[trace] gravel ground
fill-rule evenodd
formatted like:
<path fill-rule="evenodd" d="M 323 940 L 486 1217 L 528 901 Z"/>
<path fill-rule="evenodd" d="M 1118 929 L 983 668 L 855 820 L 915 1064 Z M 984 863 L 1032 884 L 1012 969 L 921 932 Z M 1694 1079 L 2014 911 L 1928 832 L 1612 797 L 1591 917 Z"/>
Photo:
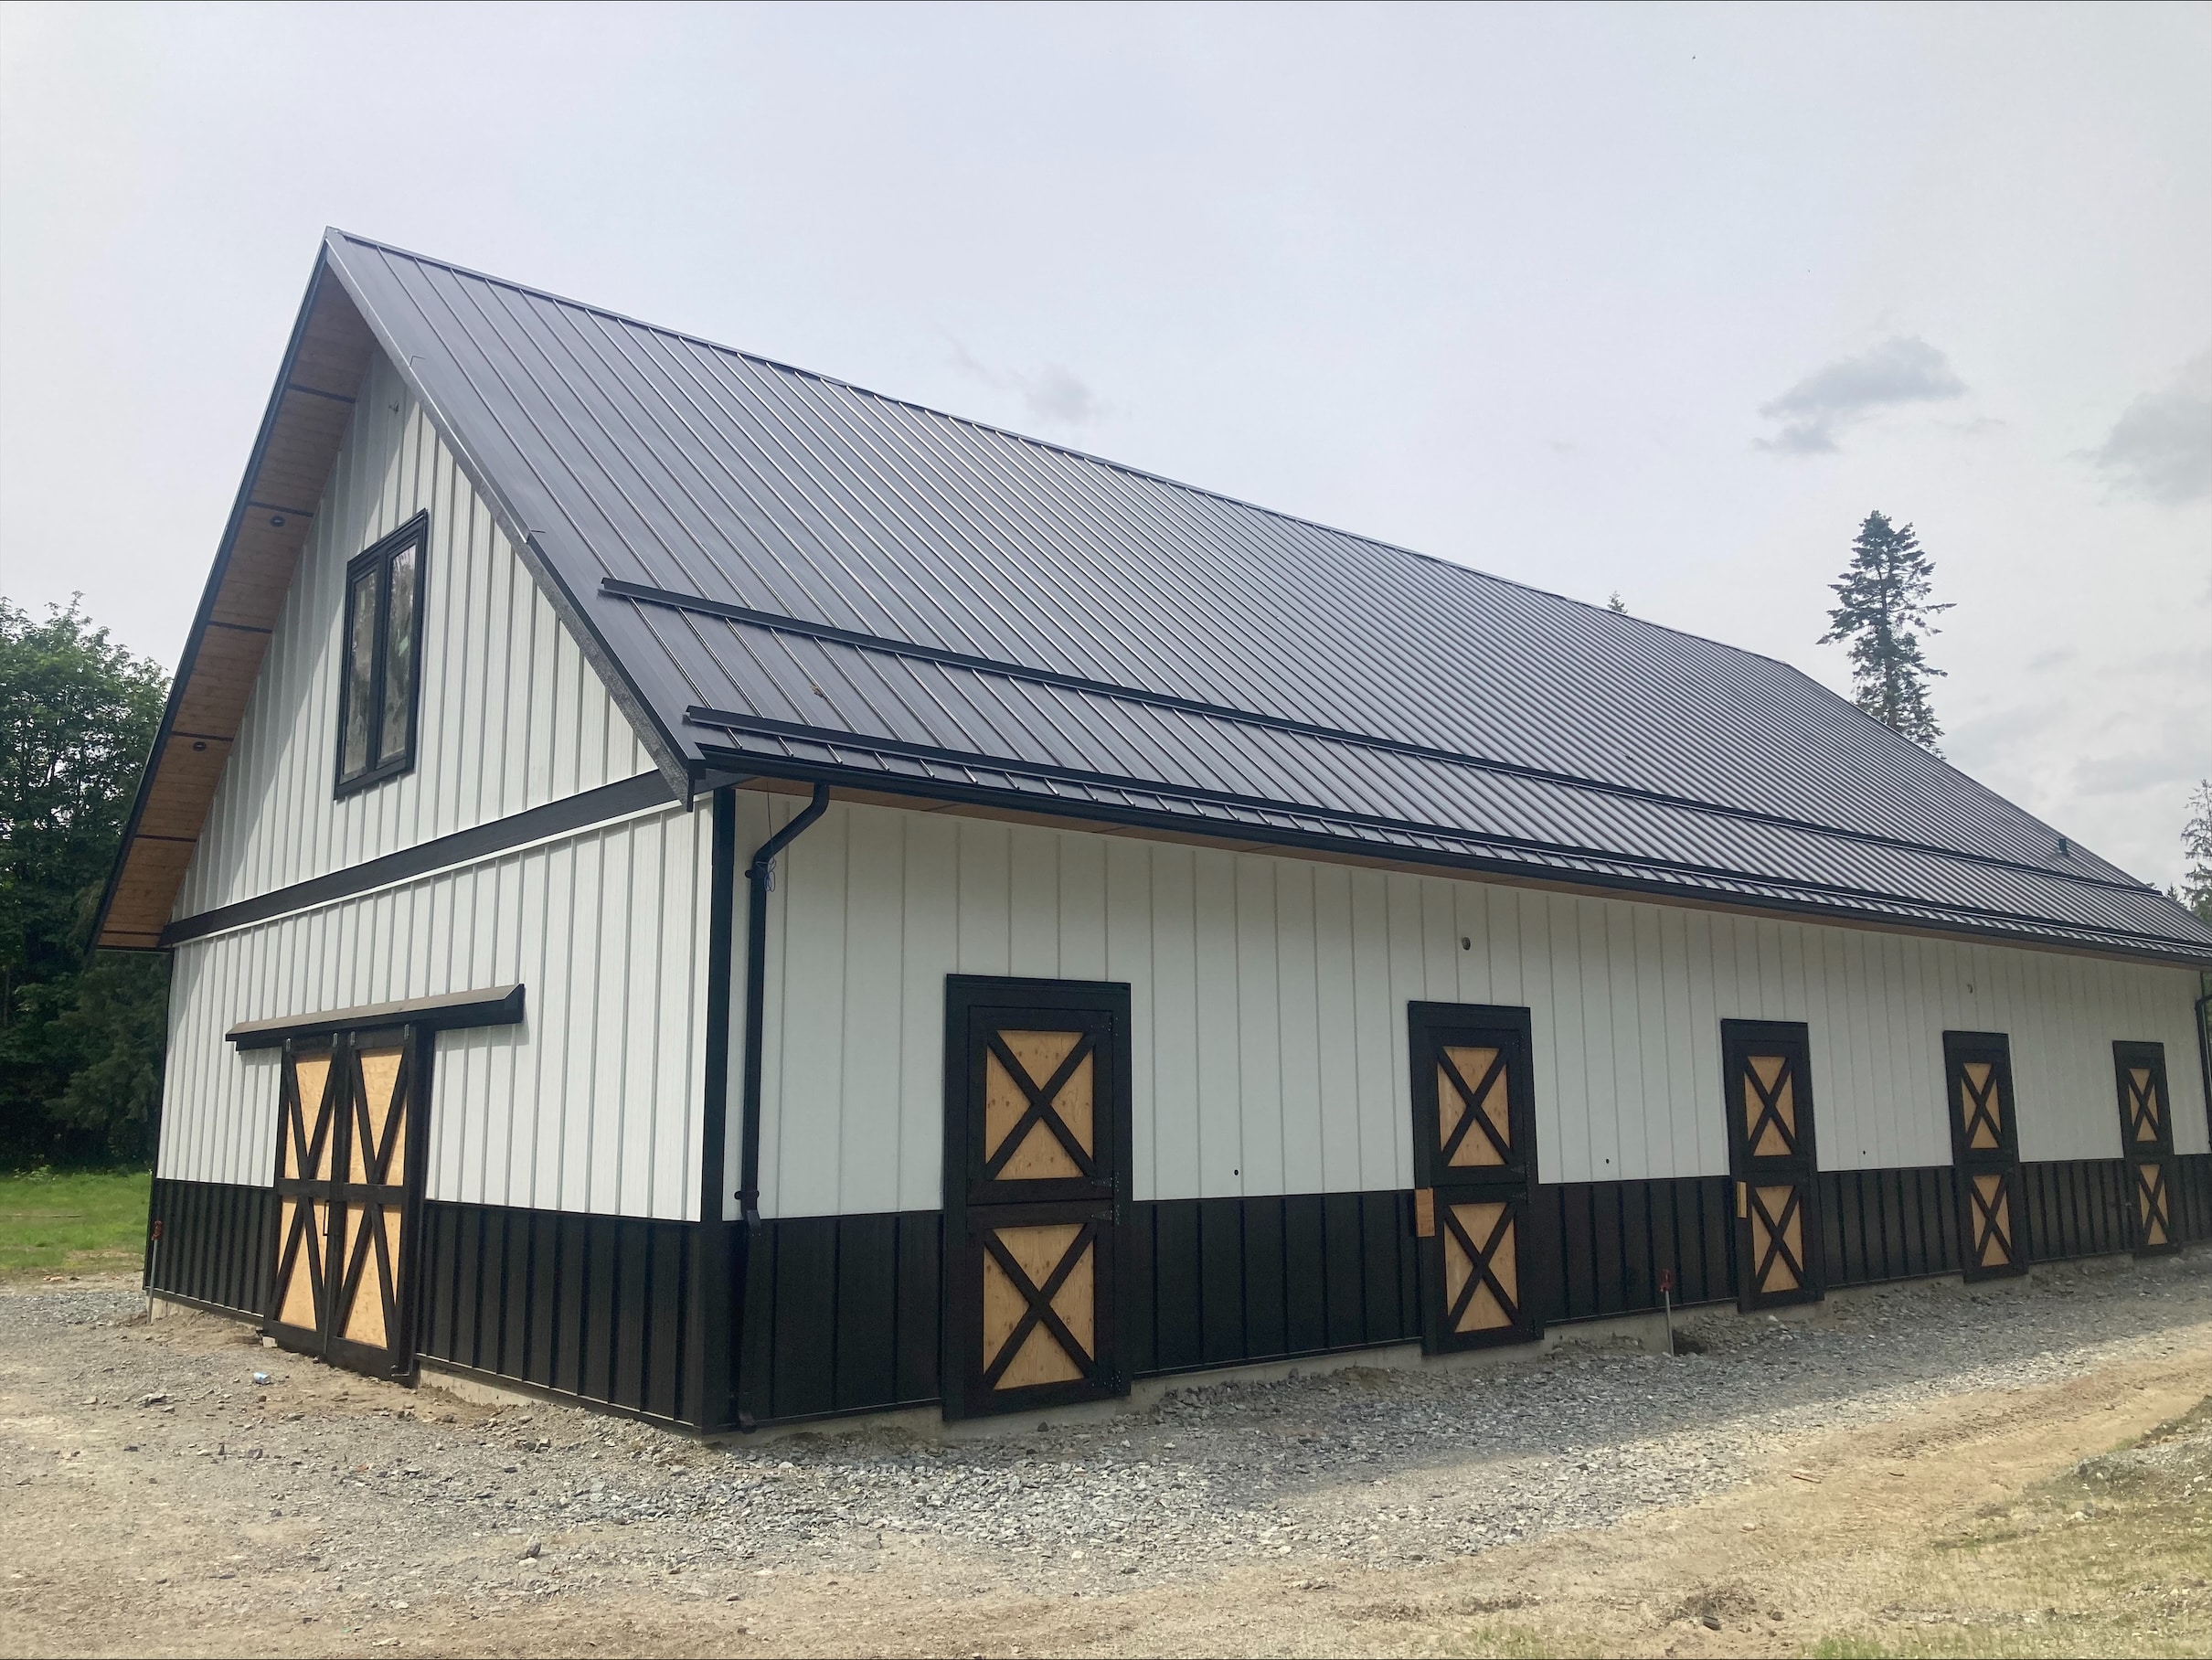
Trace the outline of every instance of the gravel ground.
<path fill-rule="evenodd" d="M 1469 1553 L 1736 1488 L 1806 1435 L 1898 1418 L 1944 1396 L 2062 1381 L 2087 1367 L 2176 1354 L 2212 1324 L 2212 1252 L 2129 1270 L 2058 1271 L 2023 1289 L 1898 1288 L 1798 1325 L 1710 1314 L 1686 1324 L 1706 1352 L 1675 1357 L 1566 1347 L 1535 1363 L 1478 1370 L 1359 1368 L 1265 1384 L 1198 1387 L 1119 1419 L 951 1443 L 881 1430 L 712 1444 L 561 1406 L 474 1408 L 430 1389 L 409 1393 L 263 1349 L 247 1329 L 203 1316 L 145 1326 L 141 1298 L 126 1288 L 43 1286 L 0 1294 L 0 1377 L 16 1406 L 0 1428 L 0 1485 L 16 1488 L 8 1510 L 69 1516 L 74 1486 L 66 1421 L 130 1453 L 135 1479 L 175 1490 L 169 1505 L 216 1502 L 311 1538 L 300 1559 L 350 1601 L 402 1608 L 409 1590 L 472 1597 L 544 1597 L 592 1582 L 595 1563 L 666 1570 L 677 1590 L 740 1598 L 751 1579 L 797 1570 L 866 1572 L 909 1540 L 1010 1582 L 1127 1584 L 1194 1576 L 1266 1559 L 1382 1569 Z M 505 1536 L 513 1572 L 485 1577 L 481 1544 Z"/>

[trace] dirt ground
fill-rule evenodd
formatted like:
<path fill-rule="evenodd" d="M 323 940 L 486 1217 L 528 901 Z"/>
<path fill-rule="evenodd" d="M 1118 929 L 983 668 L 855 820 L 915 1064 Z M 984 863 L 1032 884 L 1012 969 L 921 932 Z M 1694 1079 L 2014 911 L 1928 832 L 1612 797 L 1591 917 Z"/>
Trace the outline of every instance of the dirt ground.
<path fill-rule="evenodd" d="M 873 1654 L 1031 1655 L 1058 1654 L 1768 1655 L 2212 1654 L 2212 1324 L 2200 1299 L 2179 1307 L 2153 1355 L 2091 1358 L 2055 1384 L 1975 1392 L 1929 1391 L 1885 1421 L 1788 1440 L 1747 1483 L 1713 1497 L 1643 1509 L 1615 1524 L 1388 1570 L 1307 1556 L 1207 1569 L 1170 1580 L 1123 1580 L 1070 1554 L 1060 1590 L 940 1540 L 888 1535 L 867 1561 L 697 1562 L 638 1527 L 590 1523 L 525 1542 L 495 1527 L 406 1534 L 400 1558 L 380 1557 L 373 1499 L 407 1506 L 404 1485 L 340 1484 L 300 1508 L 302 1479 L 260 1453 L 289 1413 L 335 1415 L 423 1450 L 498 1422 L 493 1410 L 308 1366 L 294 1368 L 280 1399 L 136 1391 L 147 1376 L 246 1378 L 252 1334 L 214 1318 L 40 1325 L 0 1349 L 0 1654 Z M 205 1441 L 242 1410 L 261 1411 L 270 1433 L 250 1448 Z M 536 1425 L 598 1424 L 569 1408 L 544 1407 Z M 714 1452 L 666 1436 L 673 1463 Z M 358 1559 L 375 1559 L 381 1577 L 367 1597 Z M 0 1290 L 0 1298 L 59 1294 L 35 1285 Z"/>

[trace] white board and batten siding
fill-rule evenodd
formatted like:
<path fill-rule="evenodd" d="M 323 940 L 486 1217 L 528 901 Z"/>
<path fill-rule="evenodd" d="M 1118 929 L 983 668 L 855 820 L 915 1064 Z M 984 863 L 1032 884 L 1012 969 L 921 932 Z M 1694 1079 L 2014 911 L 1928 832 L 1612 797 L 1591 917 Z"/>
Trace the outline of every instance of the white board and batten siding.
<path fill-rule="evenodd" d="M 1133 991 L 1133 1193 L 1140 1200 L 1407 1187 L 1412 1184 L 1406 1004 L 1415 1000 L 1517 1005 L 1532 1010 L 1540 1179 L 1571 1182 L 1726 1173 L 1718 1031 L 1724 1017 L 1803 1021 L 1810 1025 L 1820 1165 L 1829 1169 L 1948 1165 L 1941 1035 L 1948 1028 L 2009 1032 L 2026 1159 L 2097 1158 L 2120 1154 L 2111 1044 L 2121 1038 L 2164 1043 L 2182 1152 L 2207 1146 L 2189 970 L 1532 889 L 917 811 L 838 803 L 785 855 L 770 911 L 763 1101 L 763 1214 L 792 1216 L 936 1208 L 941 1203 L 945 976 L 952 973 L 1128 982 Z M 739 857 L 799 809 L 795 799 L 740 793 Z"/>
<path fill-rule="evenodd" d="M 268 1186 L 273 1179 L 280 1056 L 273 1050 L 239 1052 L 223 1036 L 236 1022 L 524 983 L 526 1017 L 518 1026 L 441 1033 L 434 1042 L 427 1195 L 433 1199 L 684 1219 L 697 1217 L 705 1035 L 711 814 L 670 806 L 353 899 L 185 944 L 174 952 L 165 1100 L 156 1172 L 170 1178 Z"/>
<path fill-rule="evenodd" d="M 235 902 L 653 770 L 654 761 L 388 361 L 378 354 L 367 375 L 220 784 L 172 915 L 182 918 Z M 333 799 L 346 567 L 351 559 L 421 512 L 429 515 L 417 761 L 409 773 L 363 792 Z"/>

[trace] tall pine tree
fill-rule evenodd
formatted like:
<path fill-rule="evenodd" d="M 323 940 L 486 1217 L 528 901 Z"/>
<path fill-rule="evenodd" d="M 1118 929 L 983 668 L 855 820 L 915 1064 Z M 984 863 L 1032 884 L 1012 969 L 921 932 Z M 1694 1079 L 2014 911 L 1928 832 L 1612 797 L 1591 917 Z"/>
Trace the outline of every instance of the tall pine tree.
<path fill-rule="evenodd" d="M 1941 733 L 1930 700 L 1930 680 L 1945 673 L 1927 663 L 1920 636 L 1938 633 L 1930 619 L 1951 606 L 1930 602 L 1933 566 L 1909 525 L 1898 528 L 1880 512 L 1869 513 L 1853 543 L 1852 560 L 1832 589 L 1839 601 L 1830 613 L 1830 627 L 1820 643 L 1846 643 L 1853 665 L 1856 700 L 1862 711 L 1939 754 L 1935 740 Z"/>

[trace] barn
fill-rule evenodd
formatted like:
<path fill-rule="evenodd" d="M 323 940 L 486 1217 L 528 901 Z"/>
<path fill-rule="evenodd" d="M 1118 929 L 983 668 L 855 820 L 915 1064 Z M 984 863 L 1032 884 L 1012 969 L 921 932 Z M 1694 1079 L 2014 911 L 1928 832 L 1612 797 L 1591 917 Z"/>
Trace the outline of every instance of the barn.
<path fill-rule="evenodd" d="M 170 953 L 173 994 L 145 1272 L 155 1295 L 251 1318 L 286 1346 L 397 1379 L 454 1373 L 711 1431 L 899 1409 L 971 1418 L 1125 1395 L 1139 1378 L 1368 1349 L 1447 1355 L 1677 1304 L 1768 1309 L 1880 1281 L 2015 1275 L 2053 1259 L 2166 1251 L 2212 1235 L 2204 995 L 2212 933 L 2181 907 L 1777 662 L 335 231 L 326 233 L 198 610 L 98 926 L 101 945 Z"/>

